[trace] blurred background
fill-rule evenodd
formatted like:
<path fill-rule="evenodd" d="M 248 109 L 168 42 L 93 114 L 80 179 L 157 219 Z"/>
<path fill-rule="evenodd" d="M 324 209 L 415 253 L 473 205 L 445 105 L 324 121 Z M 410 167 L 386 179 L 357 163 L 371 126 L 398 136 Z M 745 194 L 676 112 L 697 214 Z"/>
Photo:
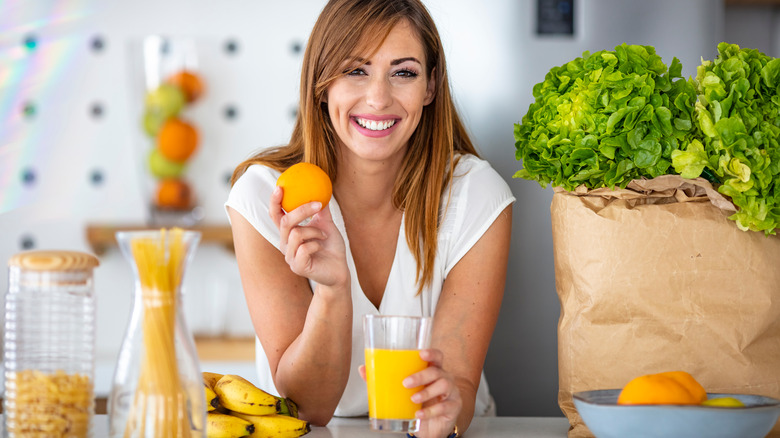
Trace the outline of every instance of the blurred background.
<path fill-rule="evenodd" d="M 97 392 L 106 394 L 128 319 L 133 288 L 133 274 L 112 240 L 115 229 L 146 227 L 150 222 L 147 154 L 151 139 L 144 133 L 141 110 L 150 74 L 139 44 L 151 35 L 186 42 L 196 56 L 189 61 L 206 83 L 202 97 L 182 111 L 200 134 L 200 145 L 188 163 L 187 177 L 197 198 L 196 216 L 205 236 L 186 275 L 184 303 L 187 321 L 197 340 L 204 370 L 237 372 L 253 380 L 253 330 L 245 307 L 223 204 L 229 191 L 229 177 L 236 164 L 258 149 L 286 142 L 294 122 L 302 56 L 310 30 L 325 1 L 187 0 L 0 0 L 0 260 L 7 261 L 13 254 L 30 249 L 68 249 L 96 253 L 102 264 L 94 273 L 97 298 Z M 521 120 L 532 100 L 532 88 L 550 68 L 589 52 L 612 48 L 622 43 L 652 45 L 669 65 L 673 56 L 682 60 L 684 77 L 694 75 L 701 59 L 714 59 L 717 42 L 727 41 L 780 57 L 780 1 L 691 0 L 424 0 L 438 25 L 446 49 L 454 97 L 481 152 L 506 179 L 517 198 L 505 298 L 485 368 L 501 416 L 557 416 L 557 322 L 560 311 L 555 289 L 549 210 L 553 190 L 511 176 L 521 167 L 514 157 L 513 125 Z M 6 268 L 0 270 L 0 284 L 7 285 Z"/>

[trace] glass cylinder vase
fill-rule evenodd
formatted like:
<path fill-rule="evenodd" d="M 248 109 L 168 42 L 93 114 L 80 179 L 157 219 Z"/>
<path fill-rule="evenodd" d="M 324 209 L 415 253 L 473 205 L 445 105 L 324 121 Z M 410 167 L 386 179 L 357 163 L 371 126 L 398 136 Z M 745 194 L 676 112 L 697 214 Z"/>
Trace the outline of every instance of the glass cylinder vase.
<path fill-rule="evenodd" d="M 206 81 L 198 65 L 198 46 L 193 38 L 151 35 L 134 42 L 131 47 L 134 85 L 134 98 L 133 122 L 138 140 L 143 193 L 149 209 L 148 223 L 153 227 L 192 226 L 203 220 L 204 212 L 194 185 L 199 176 L 191 171 L 192 165 L 200 156 L 202 129 L 195 114 L 206 93 Z"/>
<path fill-rule="evenodd" d="M 192 335 L 187 326 L 182 309 L 182 280 L 187 266 L 192 258 L 200 238 L 200 233 L 173 228 L 169 230 L 117 232 L 116 236 L 121 251 L 132 266 L 135 277 L 133 307 L 125 338 L 120 350 L 108 403 L 109 431 L 111 437 L 167 437 L 174 438 L 205 437 L 206 406 L 201 371 Z"/>

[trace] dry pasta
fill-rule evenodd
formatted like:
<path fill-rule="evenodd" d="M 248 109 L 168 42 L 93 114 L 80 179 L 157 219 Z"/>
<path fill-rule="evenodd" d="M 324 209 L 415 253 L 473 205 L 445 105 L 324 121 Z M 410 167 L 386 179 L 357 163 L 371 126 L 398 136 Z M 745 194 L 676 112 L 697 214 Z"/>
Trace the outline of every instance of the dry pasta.
<path fill-rule="evenodd" d="M 81 374 L 68 374 L 60 370 L 53 373 L 46 373 L 36 370 L 25 370 L 18 372 L 11 372 L 6 375 L 6 389 L 15 393 L 12 403 L 6 403 L 6 411 L 8 435 L 12 437 L 35 438 L 40 437 L 55 438 L 87 438 L 89 431 L 89 426 L 94 404 L 93 383 L 88 376 Z"/>
<path fill-rule="evenodd" d="M 187 438 L 192 436 L 187 397 L 180 384 L 174 343 L 177 293 L 181 279 L 186 250 L 182 237 L 182 229 L 174 228 L 169 231 L 162 229 L 158 238 L 136 238 L 131 241 L 131 251 L 136 264 L 141 287 L 144 312 L 142 321 L 143 341 L 144 350 L 142 355 L 139 381 L 125 431 L 125 437 L 146 436 L 180 438 Z"/>

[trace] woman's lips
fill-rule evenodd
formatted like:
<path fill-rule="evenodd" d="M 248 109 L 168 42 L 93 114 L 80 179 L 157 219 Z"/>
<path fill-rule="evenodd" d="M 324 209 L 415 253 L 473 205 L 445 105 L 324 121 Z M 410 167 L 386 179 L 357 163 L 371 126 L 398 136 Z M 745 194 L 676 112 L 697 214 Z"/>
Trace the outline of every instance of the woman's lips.
<path fill-rule="evenodd" d="M 351 116 L 350 119 L 350 123 L 354 126 L 357 131 L 363 135 L 374 138 L 383 137 L 391 134 L 399 124 L 400 118 L 393 116 L 385 116 L 381 117 L 369 115 Z"/>

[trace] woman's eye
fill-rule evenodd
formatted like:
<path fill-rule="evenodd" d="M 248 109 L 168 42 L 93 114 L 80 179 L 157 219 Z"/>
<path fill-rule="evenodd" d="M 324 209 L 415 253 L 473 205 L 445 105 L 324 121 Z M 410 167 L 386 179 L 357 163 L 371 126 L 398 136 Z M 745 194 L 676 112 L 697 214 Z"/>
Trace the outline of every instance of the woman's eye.
<path fill-rule="evenodd" d="M 395 73 L 396 76 L 411 78 L 417 77 L 418 73 L 414 71 L 407 69 L 403 69 Z"/>
<path fill-rule="evenodd" d="M 351 76 L 365 75 L 365 71 L 361 68 L 358 68 L 354 69 L 346 70 L 345 73 L 346 75 Z"/>

